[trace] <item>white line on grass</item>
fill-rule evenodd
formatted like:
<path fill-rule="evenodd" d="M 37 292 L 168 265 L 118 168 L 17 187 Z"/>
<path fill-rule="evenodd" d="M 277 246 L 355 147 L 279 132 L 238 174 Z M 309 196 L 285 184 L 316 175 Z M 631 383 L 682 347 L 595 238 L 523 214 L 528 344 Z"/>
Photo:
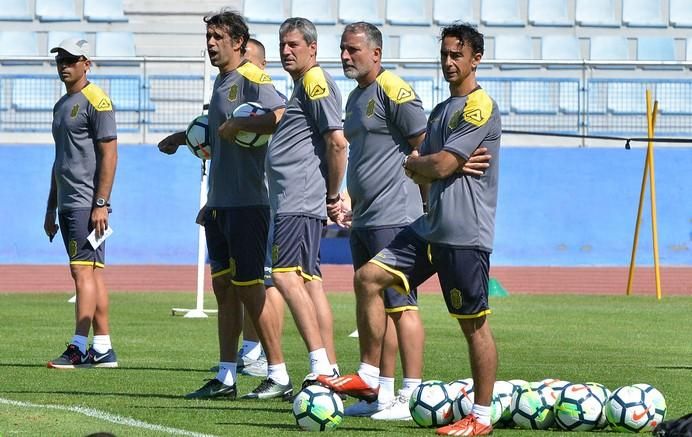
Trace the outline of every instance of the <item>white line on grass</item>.
<path fill-rule="evenodd" d="M 133 418 L 120 416 L 106 412 L 90 408 L 78 406 L 70 406 L 43 404 L 36 404 L 28 402 L 17 401 L 0 397 L 0 404 L 29 408 L 50 409 L 67 411 L 80 414 L 116 424 L 176 435 L 191 437 L 215 437 L 212 435 L 199 433 L 150 423 L 144 422 Z"/>

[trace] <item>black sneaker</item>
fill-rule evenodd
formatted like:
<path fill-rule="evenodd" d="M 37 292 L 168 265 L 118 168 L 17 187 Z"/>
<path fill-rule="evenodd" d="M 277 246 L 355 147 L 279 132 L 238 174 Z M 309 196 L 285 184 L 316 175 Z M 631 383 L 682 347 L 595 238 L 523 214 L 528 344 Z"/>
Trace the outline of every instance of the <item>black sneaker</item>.
<path fill-rule="evenodd" d="M 64 369 L 87 368 L 91 367 L 90 356 L 88 353 L 82 353 L 76 344 L 68 344 L 67 348 L 63 354 L 57 358 L 52 360 L 47 363 L 48 368 Z"/>
<path fill-rule="evenodd" d="M 224 384 L 217 379 L 212 379 L 199 389 L 184 396 L 185 399 L 215 399 L 222 398 L 230 400 L 234 400 L 237 395 L 236 384 L 229 386 Z"/>
<path fill-rule="evenodd" d="M 267 378 L 260 383 L 253 391 L 241 397 L 241 399 L 267 399 L 280 398 L 284 400 L 287 400 L 291 398 L 293 394 L 293 387 L 290 381 L 284 385 L 276 382 L 270 378 Z"/>

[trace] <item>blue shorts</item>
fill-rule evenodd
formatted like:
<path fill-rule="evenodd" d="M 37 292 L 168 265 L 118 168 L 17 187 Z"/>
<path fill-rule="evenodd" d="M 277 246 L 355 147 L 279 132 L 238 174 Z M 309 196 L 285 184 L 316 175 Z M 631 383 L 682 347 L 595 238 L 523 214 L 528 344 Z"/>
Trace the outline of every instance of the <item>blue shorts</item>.
<path fill-rule="evenodd" d="M 389 246 L 378 253 L 370 262 L 379 266 L 400 279 L 402 285 L 394 288 L 404 293 L 419 285 L 435 273 L 438 275 L 449 314 L 456 318 L 475 318 L 484 316 L 491 313 L 488 304 L 489 252 L 470 248 L 455 248 L 433 243 L 429 244 L 414 232 L 409 226 L 397 235 Z"/>
<path fill-rule="evenodd" d="M 65 248 L 69 257 L 69 261 L 70 265 L 88 265 L 101 268 L 105 267 L 105 240 L 95 251 L 87 239 L 93 229 L 91 223 L 91 209 L 79 209 L 77 210 L 70 210 L 59 213 L 59 225 Z"/>
<path fill-rule="evenodd" d="M 266 247 L 269 216 L 269 207 L 256 207 L 226 208 L 207 208 L 204 219 L 205 232 L 211 268 L 212 278 L 228 274 L 231 279 L 232 284 L 242 286 L 264 284 L 264 274 L 263 270 Z"/>
<path fill-rule="evenodd" d="M 356 270 L 365 264 L 379 252 L 390 244 L 399 232 L 406 228 L 404 227 L 387 227 L 389 228 L 366 229 L 352 229 L 350 233 L 350 245 L 352 256 L 354 269 Z M 411 289 L 408 294 L 403 294 L 393 288 L 389 288 L 384 291 L 384 299 L 385 309 L 387 313 L 399 312 L 409 310 L 418 310 L 417 299 L 417 292 L 415 288 Z"/>
<path fill-rule="evenodd" d="M 272 271 L 276 273 L 289 272 L 297 272 L 307 281 L 316 279 L 321 281 L 321 272 L 319 267 L 320 259 L 320 244 L 322 231 L 325 226 L 325 221 L 321 219 L 302 215 L 276 215 L 274 221 L 274 233 L 272 245 Z"/>

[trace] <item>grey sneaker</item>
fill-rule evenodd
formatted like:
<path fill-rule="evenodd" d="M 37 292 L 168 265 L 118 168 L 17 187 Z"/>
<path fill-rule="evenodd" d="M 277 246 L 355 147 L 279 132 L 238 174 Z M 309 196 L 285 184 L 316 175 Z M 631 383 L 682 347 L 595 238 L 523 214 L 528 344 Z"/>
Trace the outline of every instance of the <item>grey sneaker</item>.
<path fill-rule="evenodd" d="M 244 375 L 258 377 L 262 377 L 266 378 L 268 374 L 268 362 L 264 356 L 260 356 L 257 360 L 248 359 L 247 357 L 239 357 L 237 364 L 237 372 Z"/>
<path fill-rule="evenodd" d="M 185 399 L 215 399 L 222 398 L 230 400 L 234 400 L 237 395 L 236 385 L 229 386 L 224 384 L 217 379 L 212 379 L 199 389 L 185 395 Z"/>
<path fill-rule="evenodd" d="M 66 369 L 85 368 L 91 367 L 90 358 L 89 353 L 82 353 L 76 345 L 72 344 L 68 344 L 67 348 L 63 354 L 55 359 L 52 360 L 47 363 L 48 368 Z"/>
<path fill-rule="evenodd" d="M 279 384 L 270 378 L 266 378 L 251 392 L 241 397 L 241 399 L 267 399 L 280 398 L 284 400 L 287 400 L 291 398 L 293 393 L 293 387 L 290 381 L 285 385 Z"/>

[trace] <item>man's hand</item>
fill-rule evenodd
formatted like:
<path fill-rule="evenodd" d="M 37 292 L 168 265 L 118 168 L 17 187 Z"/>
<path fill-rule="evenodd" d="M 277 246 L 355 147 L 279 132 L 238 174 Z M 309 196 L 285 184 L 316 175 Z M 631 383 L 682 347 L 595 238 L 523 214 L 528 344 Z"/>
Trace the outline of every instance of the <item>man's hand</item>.
<path fill-rule="evenodd" d="M 196 217 L 195 222 L 197 224 L 201 226 L 205 226 L 206 205 L 199 210 L 199 211 Z"/>
<path fill-rule="evenodd" d="M 177 152 L 179 146 L 186 143 L 185 136 L 185 132 L 178 132 L 168 136 L 158 143 L 158 148 L 162 153 L 169 154 L 173 154 Z"/>
<path fill-rule="evenodd" d="M 45 215 L 44 222 L 44 230 L 46 234 L 49 238 L 49 241 L 52 242 L 60 227 L 56 223 L 56 210 L 48 210 Z"/>
<path fill-rule="evenodd" d="M 235 119 L 229 117 L 218 129 L 218 134 L 220 138 L 230 143 L 234 143 L 236 137 L 241 130 L 237 123 Z"/>
<path fill-rule="evenodd" d="M 91 214 L 91 221 L 92 227 L 95 231 L 95 235 L 96 239 L 101 238 L 105 231 L 108 227 L 108 207 L 93 207 Z"/>
<path fill-rule="evenodd" d="M 478 147 L 474 152 L 464 164 L 461 170 L 462 173 L 473 176 L 480 176 L 484 174 L 485 170 L 489 167 L 489 163 L 492 157 L 491 155 L 487 153 L 487 148 L 483 147 Z"/>

